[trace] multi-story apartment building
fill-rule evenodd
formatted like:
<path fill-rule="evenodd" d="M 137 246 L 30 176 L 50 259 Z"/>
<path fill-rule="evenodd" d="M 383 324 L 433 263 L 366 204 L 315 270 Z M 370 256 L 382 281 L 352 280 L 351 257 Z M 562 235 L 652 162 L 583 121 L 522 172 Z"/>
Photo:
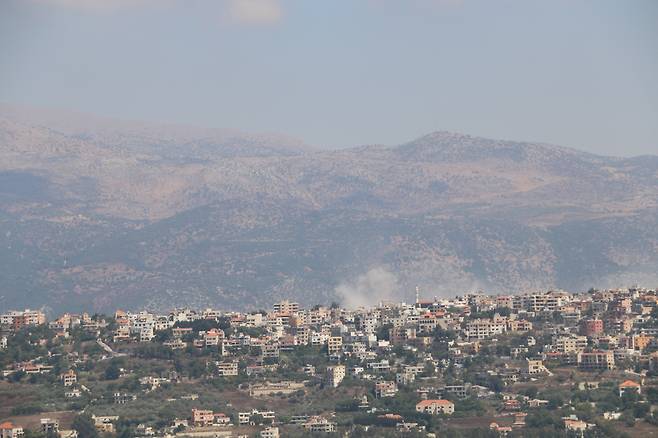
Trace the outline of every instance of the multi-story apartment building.
<path fill-rule="evenodd" d="M 218 375 L 223 377 L 236 376 L 238 375 L 238 361 L 228 361 L 226 362 L 216 362 L 217 371 Z"/>
<path fill-rule="evenodd" d="M 495 307 L 498 308 L 505 308 L 512 309 L 514 306 L 514 300 L 512 296 L 506 295 L 495 296 Z"/>
<path fill-rule="evenodd" d="M 367 368 L 376 371 L 384 372 L 389 371 L 391 367 L 389 362 L 386 358 L 376 362 L 371 362 L 367 364 Z"/>
<path fill-rule="evenodd" d="M 396 382 L 390 382 L 384 381 L 382 382 L 377 382 L 375 385 L 375 396 L 378 398 L 393 397 L 397 394 L 398 390 Z"/>
<path fill-rule="evenodd" d="M 19 330 L 26 326 L 38 325 L 45 324 L 46 322 L 45 314 L 40 311 L 26 309 L 22 311 L 11 311 L 0 316 L 0 325 L 7 327 L 13 330 Z"/>
<path fill-rule="evenodd" d="M 398 345 L 406 343 L 416 338 L 416 328 L 394 327 L 389 330 L 389 341 L 394 345 Z"/>
<path fill-rule="evenodd" d="M 61 375 L 60 377 L 62 382 L 65 387 L 68 387 L 74 385 L 77 381 L 77 376 L 75 372 L 71 369 L 66 372 L 62 374 Z"/>
<path fill-rule="evenodd" d="M 586 370 L 609 370 L 614 369 L 615 366 L 614 351 L 596 351 L 588 352 L 579 352 L 577 356 L 577 362 L 579 367 Z"/>
<path fill-rule="evenodd" d="M 604 328 L 603 321 L 599 319 L 588 319 L 583 321 L 581 325 L 581 334 L 585 336 L 592 337 L 598 336 L 603 334 Z"/>
<path fill-rule="evenodd" d="M 265 359 L 266 358 L 278 358 L 280 355 L 280 347 L 278 343 L 270 343 L 272 344 L 267 344 L 261 345 L 261 357 Z"/>
<path fill-rule="evenodd" d="M 583 350 L 587 347 L 588 343 L 587 337 L 583 336 L 570 335 L 568 336 L 563 336 L 555 337 L 552 342 L 553 350 L 560 353 L 575 353 Z"/>
<path fill-rule="evenodd" d="M 342 351 L 343 341 L 342 337 L 340 336 L 330 336 L 327 340 L 327 349 L 329 354 L 339 353 Z"/>
<path fill-rule="evenodd" d="M 504 333 L 506 330 L 506 323 L 503 321 L 497 321 L 486 319 L 476 319 L 467 323 L 464 333 L 468 339 L 484 339 Z"/>
<path fill-rule="evenodd" d="M 530 375 L 534 375 L 539 374 L 546 372 L 546 368 L 543 364 L 543 361 L 540 359 L 526 359 L 526 363 L 523 370 L 524 374 Z"/>
<path fill-rule="evenodd" d="M 298 303 L 285 300 L 280 302 L 273 305 L 273 311 L 278 314 L 287 314 L 289 315 L 297 313 L 300 311 L 300 307 Z"/>
<path fill-rule="evenodd" d="M 214 421 L 214 412 L 211 410 L 192 409 L 192 421 L 194 425 L 199 426 L 205 426 L 212 425 Z"/>
<path fill-rule="evenodd" d="M 466 398 L 468 395 L 468 390 L 466 386 L 461 384 L 456 385 L 446 385 L 438 389 L 438 393 L 443 397 L 450 395 L 457 398 L 462 399 Z"/>
<path fill-rule="evenodd" d="M 345 377 L 346 373 L 346 369 L 344 365 L 335 365 L 327 367 L 326 374 L 326 379 L 327 385 L 331 387 L 338 387 Z"/>
<path fill-rule="evenodd" d="M 513 297 L 513 310 L 526 310 L 536 312 L 544 310 L 551 311 L 555 311 L 565 303 L 567 302 L 567 294 L 560 292 L 550 292 L 543 294 L 531 294 L 517 295 Z"/>
<path fill-rule="evenodd" d="M 223 340 L 224 336 L 224 331 L 217 329 L 213 329 L 206 331 L 203 335 L 204 342 L 206 347 L 211 347 L 218 346 L 221 341 Z"/>

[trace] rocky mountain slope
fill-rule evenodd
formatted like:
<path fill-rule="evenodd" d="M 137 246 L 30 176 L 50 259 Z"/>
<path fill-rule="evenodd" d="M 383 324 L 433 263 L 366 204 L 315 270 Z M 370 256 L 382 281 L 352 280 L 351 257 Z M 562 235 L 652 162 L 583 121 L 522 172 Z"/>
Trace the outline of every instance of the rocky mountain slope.
<path fill-rule="evenodd" d="M 418 283 L 426 296 L 463 293 L 477 289 L 506 292 L 559 287 L 571 289 L 639 282 L 658 284 L 658 157 L 616 158 L 598 156 L 551 145 L 486 139 L 439 131 L 399 146 L 367 146 L 338 151 L 316 150 L 288 137 L 107 120 L 85 116 L 0 107 L 0 309 L 22 306 L 106 310 L 119 306 L 164 308 L 179 304 L 250 308 L 265 307 L 278 298 L 291 297 L 307 304 L 341 299 L 345 289 L 377 300 L 379 291 L 350 288 L 360 277 L 384 272 L 396 295 L 409 298 Z"/>

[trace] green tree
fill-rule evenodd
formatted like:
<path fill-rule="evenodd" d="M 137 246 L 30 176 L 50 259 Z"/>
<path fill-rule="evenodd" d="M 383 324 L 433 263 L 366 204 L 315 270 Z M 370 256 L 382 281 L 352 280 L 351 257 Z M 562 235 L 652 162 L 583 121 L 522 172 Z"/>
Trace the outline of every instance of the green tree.
<path fill-rule="evenodd" d="M 72 424 L 72 429 L 76 430 L 78 434 L 78 438 L 98 438 L 99 436 L 98 432 L 95 426 L 93 419 L 89 415 L 85 414 L 80 414 L 75 417 Z"/>
<path fill-rule="evenodd" d="M 111 361 L 104 373 L 104 379 L 107 380 L 116 380 L 119 378 L 120 374 L 120 369 L 118 365 L 115 361 Z"/>
<path fill-rule="evenodd" d="M 620 419 L 625 425 L 629 427 L 633 427 L 635 423 L 635 416 L 631 410 L 627 410 L 622 413 Z"/>

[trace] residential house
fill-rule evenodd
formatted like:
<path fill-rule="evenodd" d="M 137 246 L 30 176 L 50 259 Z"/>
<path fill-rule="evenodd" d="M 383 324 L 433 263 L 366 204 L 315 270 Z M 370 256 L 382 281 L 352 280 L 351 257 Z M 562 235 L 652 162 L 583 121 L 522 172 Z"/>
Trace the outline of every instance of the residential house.
<path fill-rule="evenodd" d="M 625 394 L 628 393 L 632 393 L 641 394 L 641 384 L 635 382 L 631 380 L 627 380 L 620 384 L 618 388 L 619 392 L 619 397 L 621 397 Z"/>
<path fill-rule="evenodd" d="M 0 438 L 23 438 L 24 434 L 23 428 L 15 425 L 13 422 L 7 421 L 0 424 Z"/>
<path fill-rule="evenodd" d="M 440 399 L 430 399 L 426 400 L 423 400 L 416 404 L 416 411 L 433 415 L 443 414 L 448 415 L 452 415 L 454 412 L 454 403 L 448 400 Z"/>

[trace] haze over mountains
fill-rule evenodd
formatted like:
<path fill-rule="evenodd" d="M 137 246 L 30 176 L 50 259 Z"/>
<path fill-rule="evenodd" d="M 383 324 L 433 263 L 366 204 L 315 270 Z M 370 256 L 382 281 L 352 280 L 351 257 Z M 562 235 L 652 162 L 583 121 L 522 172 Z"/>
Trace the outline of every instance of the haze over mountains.
<path fill-rule="evenodd" d="M 616 158 L 599 156 L 551 145 L 486 139 L 439 131 L 398 146 L 365 146 L 342 150 L 320 150 L 280 135 L 249 135 L 240 132 L 117 121 L 80 115 L 4 106 L 0 110 L 0 310 L 24 306 L 60 309 L 168 308 L 177 305 L 256 309 L 288 296 L 305 304 L 391 297 L 411 298 L 417 283 L 426 296 L 459 294 L 481 288 L 489 292 L 518 292 L 531 289 L 563 288 L 572 290 L 637 282 L 658 285 L 658 157 Z"/>

